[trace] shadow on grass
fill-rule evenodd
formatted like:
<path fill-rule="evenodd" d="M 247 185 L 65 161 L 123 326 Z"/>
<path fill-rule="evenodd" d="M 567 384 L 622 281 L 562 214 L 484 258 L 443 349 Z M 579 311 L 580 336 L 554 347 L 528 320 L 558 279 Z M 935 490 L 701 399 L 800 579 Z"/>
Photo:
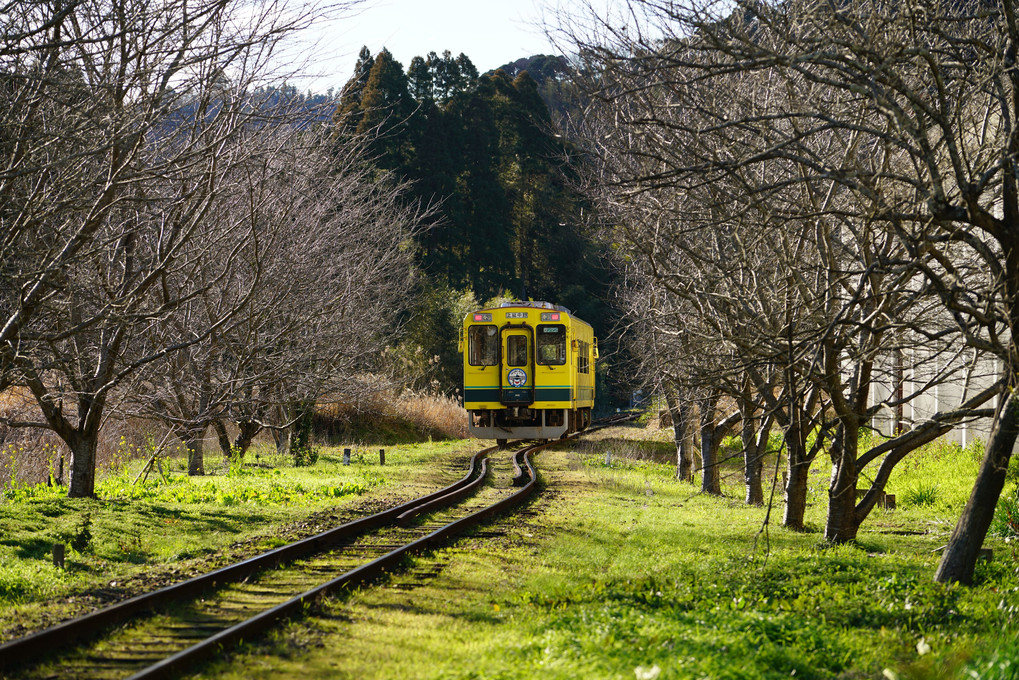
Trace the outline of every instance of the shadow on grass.
<path fill-rule="evenodd" d="M 17 558 L 27 560 L 45 560 L 51 557 L 54 543 L 53 539 L 33 538 L 25 539 L 8 539 L 0 540 L 0 545 L 6 545 L 12 547 Z"/>

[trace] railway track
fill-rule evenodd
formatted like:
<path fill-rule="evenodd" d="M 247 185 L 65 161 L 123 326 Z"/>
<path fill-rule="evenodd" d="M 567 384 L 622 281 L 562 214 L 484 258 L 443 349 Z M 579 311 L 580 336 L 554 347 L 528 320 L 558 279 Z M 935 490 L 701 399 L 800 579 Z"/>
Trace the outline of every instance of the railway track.
<path fill-rule="evenodd" d="M 373 581 L 399 568 L 409 556 L 432 549 L 499 513 L 519 505 L 534 492 L 536 475 L 528 457 L 548 444 L 522 446 L 512 454 L 494 447 L 478 452 L 472 459 L 469 473 L 449 487 L 410 502 L 172 586 L 126 600 L 34 634 L 0 645 L 0 678 L 140 679 L 177 677 L 189 667 L 267 631 L 281 621 L 296 616 L 324 596 Z"/>

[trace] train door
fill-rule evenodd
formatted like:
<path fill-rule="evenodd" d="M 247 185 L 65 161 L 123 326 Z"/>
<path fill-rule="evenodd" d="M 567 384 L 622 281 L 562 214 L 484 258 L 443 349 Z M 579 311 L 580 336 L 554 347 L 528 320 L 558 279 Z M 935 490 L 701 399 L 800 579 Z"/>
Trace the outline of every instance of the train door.
<path fill-rule="evenodd" d="M 502 364 L 500 372 L 501 402 L 505 405 L 523 406 L 534 402 L 533 334 L 528 326 L 507 326 L 502 328 Z"/>

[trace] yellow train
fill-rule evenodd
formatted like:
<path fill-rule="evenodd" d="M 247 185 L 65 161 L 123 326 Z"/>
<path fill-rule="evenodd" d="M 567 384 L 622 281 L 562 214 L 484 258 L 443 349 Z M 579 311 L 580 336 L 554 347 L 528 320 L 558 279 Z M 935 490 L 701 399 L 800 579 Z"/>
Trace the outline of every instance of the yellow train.
<path fill-rule="evenodd" d="M 469 431 L 476 437 L 496 440 L 500 445 L 509 439 L 551 439 L 586 429 L 590 425 L 595 393 L 595 361 L 598 357 L 597 340 L 590 325 L 574 316 L 567 308 L 544 302 L 509 302 L 495 308 L 479 310 L 466 315 L 461 333 L 460 350 L 464 356 L 464 405 L 469 413 Z"/>

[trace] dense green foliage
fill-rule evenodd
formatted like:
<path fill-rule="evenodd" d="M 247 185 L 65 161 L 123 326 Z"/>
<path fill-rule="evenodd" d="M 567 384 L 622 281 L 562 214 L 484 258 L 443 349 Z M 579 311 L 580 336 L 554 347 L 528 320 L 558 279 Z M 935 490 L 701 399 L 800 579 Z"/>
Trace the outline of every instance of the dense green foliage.
<path fill-rule="evenodd" d="M 437 209 L 431 228 L 417 239 L 417 257 L 422 273 L 420 314 L 450 309 L 468 293 L 480 304 L 502 295 L 563 303 L 607 336 L 609 315 L 605 302 L 611 278 L 588 225 L 591 209 L 575 186 L 577 153 L 556 134 L 544 96 L 562 74 L 561 60 L 537 60 L 542 87 L 522 69 L 512 78 L 503 70 L 481 76 L 465 54 L 455 57 L 449 52 L 414 58 L 406 70 L 386 49 L 373 56 L 365 47 L 360 53 L 353 76 L 342 91 L 334 119 L 335 135 L 368 135 L 371 163 L 412 183 L 410 200 Z M 407 354 L 421 348 L 428 360 L 438 357 L 439 368 L 428 375 L 446 391 L 458 385 L 456 344 L 450 339 L 461 319 L 455 319 L 451 330 L 436 333 L 433 322 L 412 326 Z"/>
<path fill-rule="evenodd" d="M 529 57 L 521 58 L 502 66 L 497 70 L 502 70 L 512 79 L 524 71 L 537 83 L 538 91 L 555 121 L 565 124 L 567 116 L 576 112 L 580 97 L 572 80 L 573 74 L 572 67 L 564 56 L 558 55 L 534 55 Z"/>

